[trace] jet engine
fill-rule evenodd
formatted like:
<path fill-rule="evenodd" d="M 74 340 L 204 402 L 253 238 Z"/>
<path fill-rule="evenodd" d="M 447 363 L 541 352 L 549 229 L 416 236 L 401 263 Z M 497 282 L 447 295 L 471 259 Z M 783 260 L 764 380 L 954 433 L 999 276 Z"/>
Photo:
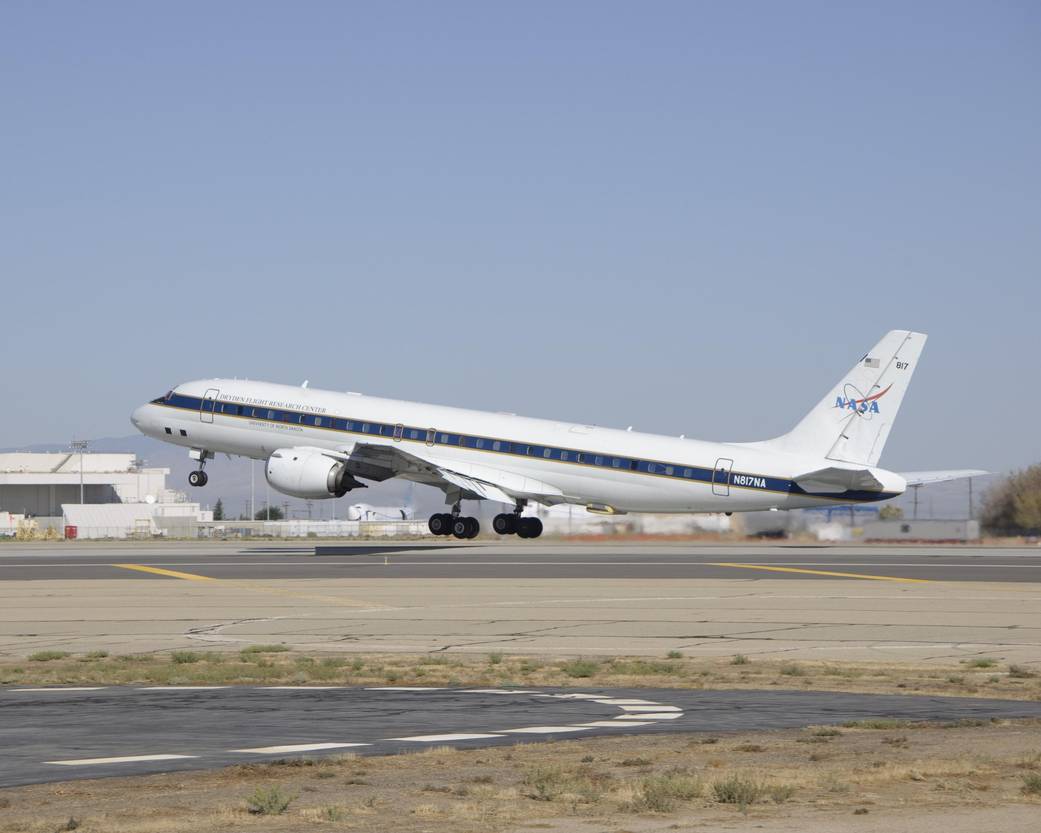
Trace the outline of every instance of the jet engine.
<path fill-rule="evenodd" d="M 321 450 L 313 448 L 282 448 L 274 451 L 268 459 L 265 471 L 267 482 L 277 491 L 290 496 L 307 499 L 322 499 L 341 497 L 353 488 L 364 488 L 363 484 L 354 479 L 347 471 L 346 463 L 323 454 Z"/>

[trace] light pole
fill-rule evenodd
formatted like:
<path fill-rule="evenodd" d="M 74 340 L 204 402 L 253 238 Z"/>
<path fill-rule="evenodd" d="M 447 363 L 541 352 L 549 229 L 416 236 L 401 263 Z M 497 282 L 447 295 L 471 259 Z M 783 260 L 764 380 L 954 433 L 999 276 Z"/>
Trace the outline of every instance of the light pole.
<path fill-rule="evenodd" d="M 73 440 L 70 444 L 72 449 L 79 452 L 80 474 L 80 505 L 84 505 L 84 471 L 83 467 L 84 459 L 84 452 L 89 445 L 89 441 L 85 440 Z"/>

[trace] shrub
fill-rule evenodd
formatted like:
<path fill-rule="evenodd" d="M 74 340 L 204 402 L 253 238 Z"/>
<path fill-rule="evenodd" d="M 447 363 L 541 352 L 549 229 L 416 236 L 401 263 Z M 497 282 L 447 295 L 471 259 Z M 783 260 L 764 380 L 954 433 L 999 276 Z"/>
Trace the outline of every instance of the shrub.
<path fill-rule="evenodd" d="M 981 668 L 981 669 L 994 667 L 997 663 L 997 661 L 991 658 L 981 657 L 964 662 L 969 668 Z"/>
<path fill-rule="evenodd" d="M 286 652 L 290 649 L 286 645 L 280 644 L 261 644 L 259 645 L 252 645 L 242 649 L 242 654 L 273 653 Z"/>
<path fill-rule="evenodd" d="M 741 654 L 737 654 L 732 658 L 731 663 L 733 665 L 743 665 L 750 664 L 750 659 L 745 655 Z"/>
<path fill-rule="evenodd" d="M 592 660 L 578 659 L 565 664 L 561 669 L 569 676 L 575 678 L 587 678 L 592 677 L 600 670 L 600 663 Z"/>
<path fill-rule="evenodd" d="M 267 788 L 257 788 L 253 794 L 247 799 L 247 809 L 251 814 L 260 815 L 279 815 L 284 814 L 295 797 L 284 793 L 278 786 Z"/>
<path fill-rule="evenodd" d="M 680 659 L 684 656 L 680 651 L 676 650 L 670 650 L 667 654 L 667 659 Z"/>
<path fill-rule="evenodd" d="M 38 662 L 45 662 L 57 660 L 65 658 L 69 656 L 69 652 L 56 650 L 42 650 L 29 655 L 28 660 Z"/>
<path fill-rule="evenodd" d="M 503 658 L 503 654 L 500 652 L 493 652 L 488 655 L 488 660 L 489 664 L 493 665 L 497 665 L 502 663 Z"/>
<path fill-rule="evenodd" d="M 1029 773 L 1023 777 L 1023 784 L 1021 791 L 1027 795 L 1041 795 L 1041 773 Z"/>
<path fill-rule="evenodd" d="M 173 651 L 170 657 L 172 662 L 176 664 L 190 664 L 198 662 L 202 659 L 202 655 L 189 651 Z"/>
<path fill-rule="evenodd" d="M 89 660 L 93 660 L 106 658 L 109 656 L 109 652 L 105 650 L 94 650 L 96 651 L 91 651 L 86 654 L 85 658 Z"/>
<path fill-rule="evenodd" d="M 781 666 L 780 671 L 781 674 L 787 676 L 805 676 L 806 672 L 804 668 L 796 664 L 786 664 Z"/>
<path fill-rule="evenodd" d="M 755 780 L 737 775 L 733 775 L 723 780 L 715 782 L 712 787 L 714 797 L 717 802 L 725 804 L 734 804 L 743 808 L 753 804 L 763 796 L 763 786 Z"/>
<path fill-rule="evenodd" d="M 667 813 L 673 811 L 680 801 L 689 801 L 699 796 L 702 791 L 702 784 L 696 777 L 677 773 L 651 776 L 641 780 L 637 792 L 630 804 L 631 810 Z"/>
<path fill-rule="evenodd" d="M 828 726 L 824 727 L 819 727 L 812 730 L 812 734 L 817 737 L 832 737 L 839 736 L 843 733 L 839 729 L 832 726 Z"/>
<path fill-rule="evenodd" d="M 1025 666 L 1014 664 L 1010 664 L 1008 667 L 1008 674 L 1010 678 L 1031 678 L 1037 675 L 1036 673 Z"/>

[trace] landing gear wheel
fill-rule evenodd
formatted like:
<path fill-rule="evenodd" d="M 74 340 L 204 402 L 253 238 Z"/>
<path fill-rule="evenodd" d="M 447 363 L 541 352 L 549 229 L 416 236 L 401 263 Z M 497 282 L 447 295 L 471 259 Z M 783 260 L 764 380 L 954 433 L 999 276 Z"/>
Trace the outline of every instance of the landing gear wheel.
<path fill-rule="evenodd" d="M 208 481 L 208 476 L 202 469 L 190 472 L 188 478 L 189 484 L 193 487 L 204 487 Z"/>
<path fill-rule="evenodd" d="M 542 533 L 543 529 L 543 525 L 540 519 L 532 517 L 518 519 L 517 526 L 517 533 L 520 538 L 538 538 Z"/>
<path fill-rule="evenodd" d="M 468 537 L 469 527 L 467 523 L 469 519 L 465 517 L 459 516 L 454 519 L 452 526 L 452 535 L 458 539 L 463 539 Z"/>
<path fill-rule="evenodd" d="M 428 522 L 428 528 L 433 535 L 450 535 L 452 532 L 452 515 L 445 513 L 439 513 L 431 516 Z"/>
<path fill-rule="evenodd" d="M 517 521 L 518 519 L 516 515 L 503 513 L 495 516 L 492 525 L 496 534 L 503 535 L 515 534 L 517 531 Z"/>
<path fill-rule="evenodd" d="M 466 518 L 467 530 L 466 538 L 471 539 L 476 538 L 480 531 L 480 525 L 478 520 L 473 517 Z"/>

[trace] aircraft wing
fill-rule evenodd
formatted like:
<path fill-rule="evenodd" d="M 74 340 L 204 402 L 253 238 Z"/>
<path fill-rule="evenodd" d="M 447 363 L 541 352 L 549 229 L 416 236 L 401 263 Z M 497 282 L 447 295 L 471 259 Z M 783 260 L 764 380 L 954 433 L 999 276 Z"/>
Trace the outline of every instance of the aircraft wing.
<path fill-rule="evenodd" d="M 538 480 L 487 466 L 443 460 L 437 455 L 414 449 L 406 450 L 396 446 L 357 443 L 343 448 L 341 459 L 347 460 L 349 472 L 365 478 L 380 480 L 395 476 L 443 489 L 449 503 L 460 499 L 485 500 L 513 504 L 522 499 L 551 505 L 564 502 L 564 496 L 559 488 Z"/>
<path fill-rule="evenodd" d="M 796 476 L 793 481 L 805 491 L 811 494 L 838 493 L 850 490 L 873 491 L 880 491 L 884 490 L 884 484 L 874 476 L 869 469 L 848 469 L 836 467 L 828 467 Z"/>
<path fill-rule="evenodd" d="M 907 472 L 899 474 L 907 481 L 907 486 L 917 486 L 979 476 L 987 475 L 991 473 L 984 470 L 940 470 L 936 471 Z"/>

